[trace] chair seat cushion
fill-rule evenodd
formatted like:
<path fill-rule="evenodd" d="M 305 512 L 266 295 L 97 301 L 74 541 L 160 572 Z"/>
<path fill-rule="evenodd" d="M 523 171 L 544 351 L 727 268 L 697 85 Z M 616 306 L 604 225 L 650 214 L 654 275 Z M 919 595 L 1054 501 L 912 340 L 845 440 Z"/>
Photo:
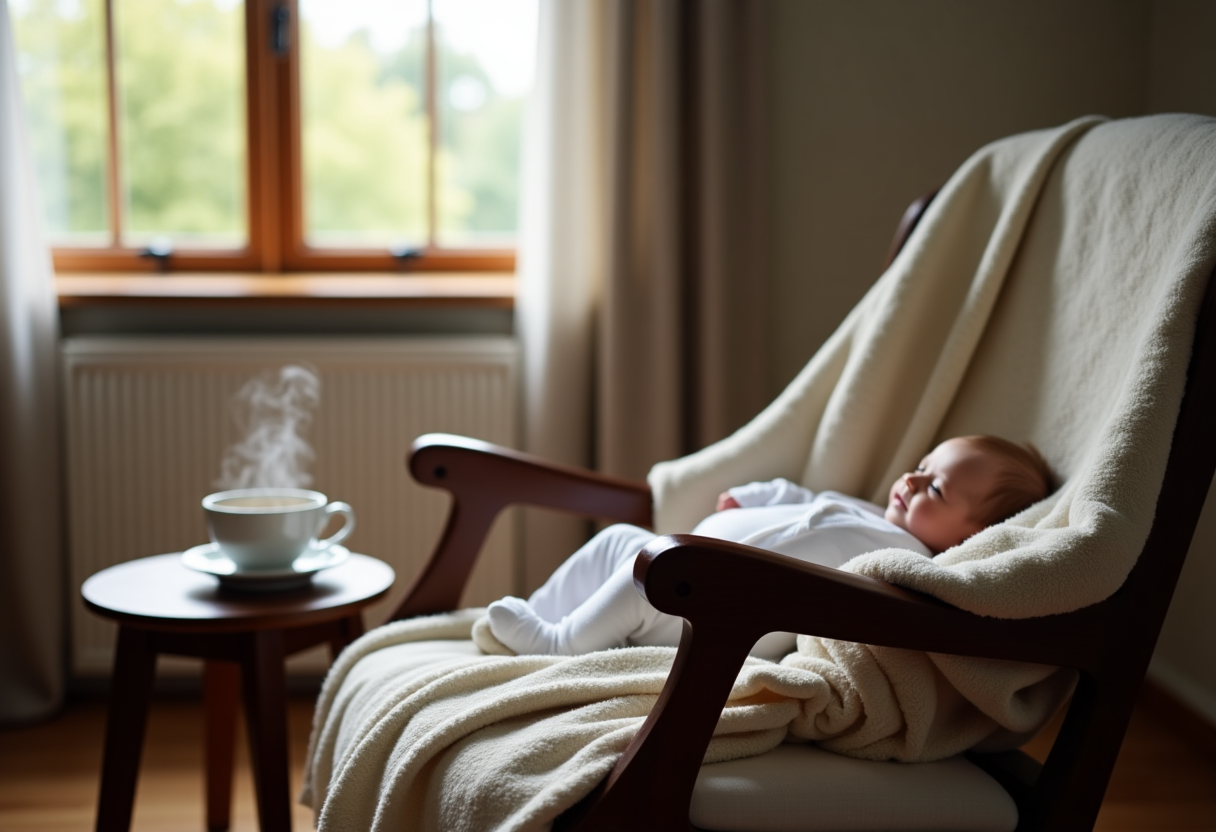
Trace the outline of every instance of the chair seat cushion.
<path fill-rule="evenodd" d="M 983 832 L 1012 832 L 1019 819 L 1015 803 L 995 780 L 962 756 L 932 763 L 918 764 L 866 761 L 843 757 L 809 745 L 784 744 L 761 756 L 703 765 L 695 788 L 690 813 L 693 824 L 704 829 L 731 832 L 836 832 L 859 830 L 917 830 Z"/>

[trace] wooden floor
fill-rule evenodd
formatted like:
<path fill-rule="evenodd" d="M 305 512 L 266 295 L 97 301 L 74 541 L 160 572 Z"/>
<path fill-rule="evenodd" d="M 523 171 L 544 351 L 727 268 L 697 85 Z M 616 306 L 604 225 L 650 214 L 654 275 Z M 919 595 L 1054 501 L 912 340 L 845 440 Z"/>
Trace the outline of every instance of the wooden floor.
<path fill-rule="evenodd" d="M 0 832 L 82 832 L 93 829 L 97 797 L 105 715 L 105 702 L 71 705 L 55 720 L 26 728 L 0 730 Z M 135 832 L 204 832 L 201 707 L 198 700 L 175 698 L 158 700 L 150 716 L 132 827 Z M 238 745 L 232 822 L 232 832 L 255 832 L 257 826 L 243 724 Z M 292 799 L 298 794 L 310 727 L 312 700 L 292 700 L 288 711 Z M 313 815 L 306 806 L 293 806 L 293 830 L 313 830 Z"/>
<path fill-rule="evenodd" d="M 33 727 L 0 730 L 0 831 L 9 832 L 84 832 L 93 826 L 104 723 L 104 703 L 85 703 L 72 705 L 56 719 Z M 1131 723 L 1096 829 L 1112 832 L 1216 831 L 1216 762 L 1197 753 L 1142 709 Z M 204 828 L 202 803 L 200 707 L 196 701 L 185 699 L 158 700 L 150 721 L 133 827 L 138 832 L 201 832 Z M 293 790 L 298 790 L 311 717 L 311 702 L 300 698 L 292 702 L 289 711 Z M 233 831 L 256 829 L 249 773 L 242 748 L 237 775 Z M 294 830 L 312 830 L 312 811 L 299 805 L 294 812 Z M 1027 750 L 1039 757 L 1047 743 L 1037 741 Z"/>

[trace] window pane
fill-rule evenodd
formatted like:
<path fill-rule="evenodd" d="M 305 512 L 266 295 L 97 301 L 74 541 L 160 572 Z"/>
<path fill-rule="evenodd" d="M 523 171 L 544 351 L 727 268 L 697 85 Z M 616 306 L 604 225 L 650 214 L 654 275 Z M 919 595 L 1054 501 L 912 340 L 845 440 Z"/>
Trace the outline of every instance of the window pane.
<path fill-rule="evenodd" d="M 152 237 L 169 236 L 178 247 L 239 247 L 247 241 L 244 21 L 243 4 L 237 0 L 114 0 L 119 100 L 122 194 L 125 213 L 123 243 L 134 246 L 145 245 Z"/>
<path fill-rule="evenodd" d="M 106 246 L 110 241 L 106 194 L 107 158 L 107 130 L 103 8 L 101 0 L 10 0 L 19 74 L 26 107 L 30 136 L 47 230 L 54 246 Z"/>
<path fill-rule="evenodd" d="M 426 115 L 425 82 L 427 1 L 421 0 L 301 0 L 301 90 L 305 228 L 306 243 L 313 246 L 385 247 L 421 245 L 427 240 L 427 148 L 429 123 Z"/>
<path fill-rule="evenodd" d="M 437 93 L 440 147 L 437 162 L 439 245 L 447 247 L 514 246 L 517 223 L 520 153 L 524 108 L 533 80 L 537 13 L 535 0 L 435 0 L 437 62 L 439 70 Z"/>

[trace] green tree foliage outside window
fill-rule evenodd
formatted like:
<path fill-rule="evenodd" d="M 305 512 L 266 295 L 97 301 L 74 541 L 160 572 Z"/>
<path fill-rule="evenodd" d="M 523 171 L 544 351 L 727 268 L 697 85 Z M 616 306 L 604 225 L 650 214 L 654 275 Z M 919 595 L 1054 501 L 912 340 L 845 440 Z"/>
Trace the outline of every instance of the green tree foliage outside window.
<path fill-rule="evenodd" d="M 370 48 L 366 32 L 356 32 L 335 48 L 320 47 L 305 21 L 301 62 L 306 225 L 310 241 L 319 244 L 378 245 L 425 241 L 427 217 L 426 195 L 428 127 L 422 88 L 383 71 L 383 59 Z"/>
<path fill-rule="evenodd" d="M 386 54 L 375 51 L 367 31 L 357 31 L 339 46 L 327 49 L 318 44 L 305 20 L 303 60 L 304 130 L 307 228 L 318 242 L 384 244 L 424 241 L 426 218 L 426 147 L 428 124 L 425 109 L 426 30 L 414 30 L 400 49 Z M 439 242 L 473 246 L 483 242 L 511 244 L 517 225 L 518 177 L 524 98 L 500 94 L 475 56 L 456 51 L 438 29 L 436 40 L 439 67 L 440 130 L 435 159 Z M 453 84 L 478 83 L 486 94 L 472 113 L 441 105 L 451 99 Z"/>
<path fill-rule="evenodd" d="M 521 97 L 502 96 L 495 88 L 489 75 L 474 56 L 457 52 L 449 47 L 440 30 L 440 55 L 441 95 L 446 106 L 441 109 L 441 143 L 455 162 L 440 180 L 441 193 L 450 190 L 468 195 L 466 212 L 455 222 L 440 222 L 440 237 L 463 241 L 479 235 L 491 239 L 512 235 L 517 227 L 519 168 L 525 100 Z"/>
<path fill-rule="evenodd" d="M 114 0 L 123 225 L 131 245 L 162 233 L 186 243 L 240 245 L 247 221 L 244 72 L 244 7 L 233 0 Z M 318 237 L 374 245 L 425 240 L 427 124 L 424 76 L 425 30 L 413 31 L 398 51 L 384 55 L 373 50 L 365 32 L 356 32 L 336 47 L 321 48 L 303 21 L 302 91 L 306 229 Z M 107 119 L 103 8 L 100 0 L 11 0 L 21 79 L 47 221 L 56 243 L 96 245 L 112 225 L 107 212 Z M 501 95 L 475 56 L 454 50 L 437 30 L 440 132 L 436 158 L 438 233 L 441 244 L 510 243 L 517 224 L 518 170 L 524 97 Z M 447 106 L 455 87 L 465 91 L 462 108 Z M 485 95 L 467 95 L 477 85 Z"/>
<path fill-rule="evenodd" d="M 243 10 L 238 6 L 198 0 L 183 3 L 170 0 L 120 0 L 115 3 L 120 130 L 125 225 L 136 242 L 160 233 L 196 242 L 240 246 L 245 240 L 246 210 L 245 74 Z"/>
<path fill-rule="evenodd" d="M 106 195 L 107 116 L 102 8 L 101 0 L 82 0 L 74 5 L 50 0 L 13 0 L 10 5 L 18 54 L 17 62 L 26 104 L 27 122 L 48 230 L 55 240 L 104 244 L 109 223 Z"/>

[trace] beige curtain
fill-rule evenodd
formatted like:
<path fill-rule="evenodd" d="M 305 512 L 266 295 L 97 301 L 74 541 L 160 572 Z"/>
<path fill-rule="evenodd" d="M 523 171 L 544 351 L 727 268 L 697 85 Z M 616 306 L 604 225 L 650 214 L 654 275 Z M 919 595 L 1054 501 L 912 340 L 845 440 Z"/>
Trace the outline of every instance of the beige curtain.
<path fill-rule="evenodd" d="M 524 353 L 524 448 L 552 460 L 641 479 L 655 462 L 682 455 L 727 435 L 765 405 L 764 119 L 764 3 L 755 0 L 541 0 L 538 82 L 526 138 L 518 326 Z M 524 519 L 524 583 L 537 586 L 585 535 L 585 526 L 535 514 Z"/>
<path fill-rule="evenodd" d="M 7 0 L 0 0 L 0 566 L 0 721 L 9 722 L 39 718 L 58 708 L 63 696 L 63 584 L 55 390 L 55 347 L 57 336 L 57 310 L 49 255 L 43 239 L 34 190 L 32 157 L 26 136 Z"/>

